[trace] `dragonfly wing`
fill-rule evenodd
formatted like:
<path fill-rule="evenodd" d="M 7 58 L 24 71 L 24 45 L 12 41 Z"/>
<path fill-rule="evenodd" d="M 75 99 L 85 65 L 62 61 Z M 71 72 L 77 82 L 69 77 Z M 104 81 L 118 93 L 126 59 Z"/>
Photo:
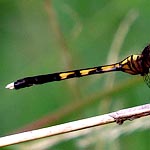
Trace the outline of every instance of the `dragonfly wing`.
<path fill-rule="evenodd" d="M 150 89 L 150 73 L 149 73 L 145 75 L 144 76 L 143 78 L 145 82 L 148 86 Z"/>

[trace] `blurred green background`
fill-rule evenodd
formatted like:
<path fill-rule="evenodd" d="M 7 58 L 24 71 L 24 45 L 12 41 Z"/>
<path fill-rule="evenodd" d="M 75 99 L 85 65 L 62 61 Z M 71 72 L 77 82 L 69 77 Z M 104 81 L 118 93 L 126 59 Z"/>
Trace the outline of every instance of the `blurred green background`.
<path fill-rule="evenodd" d="M 1 63 L 0 72 L 1 76 L 0 81 L 0 93 L 1 97 L 0 104 L 0 136 L 3 136 L 18 132 L 45 127 L 94 116 L 107 113 L 121 109 L 131 107 L 148 103 L 150 98 L 150 90 L 140 76 L 132 76 L 121 72 L 90 76 L 78 79 L 74 79 L 51 83 L 20 90 L 9 90 L 4 88 L 7 84 L 25 76 L 50 73 L 96 66 L 114 63 L 123 59 L 132 54 L 140 54 L 145 46 L 150 42 L 150 1 L 146 0 L 135 0 L 129 1 L 107 0 L 56 0 L 52 1 L 48 0 L 31 0 L 27 1 L 23 0 L 0 0 L 0 65 Z M 141 150 L 150 148 L 149 137 L 150 139 L 149 126 L 150 122 L 145 123 L 148 119 L 140 120 L 126 123 L 121 126 L 115 124 L 111 124 L 104 127 L 100 127 L 48 138 L 36 141 L 7 147 L 2 149 L 44 149 L 63 150 L 70 149 L 74 150 L 79 149 L 84 149 L 88 150 L 93 149 L 116 150 L 123 149 L 121 150 L 132 149 Z M 40 147 L 36 146 L 40 143 Z"/>

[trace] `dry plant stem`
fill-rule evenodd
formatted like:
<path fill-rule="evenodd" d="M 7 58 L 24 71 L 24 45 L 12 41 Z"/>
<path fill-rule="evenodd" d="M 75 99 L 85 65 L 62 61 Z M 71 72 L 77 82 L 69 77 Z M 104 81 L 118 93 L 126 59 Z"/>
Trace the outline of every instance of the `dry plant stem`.
<path fill-rule="evenodd" d="M 50 136 L 52 136 L 65 133 L 83 129 L 91 127 L 98 126 L 114 122 L 121 124 L 125 121 L 127 120 L 131 120 L 145 116 L 150 115 L 150 104 L 146 104 L 146 105 L 139 106 L 131 108 L 120 110 L 119 111 L 107 114 L 89 118 L 71 122 L 46 128 L 30 131 L 12 135 L 7 136 L 3 137 L 0 138 L 0 147 L 2 147 L 19 143 L 29 141 L 38 139 Z"/>

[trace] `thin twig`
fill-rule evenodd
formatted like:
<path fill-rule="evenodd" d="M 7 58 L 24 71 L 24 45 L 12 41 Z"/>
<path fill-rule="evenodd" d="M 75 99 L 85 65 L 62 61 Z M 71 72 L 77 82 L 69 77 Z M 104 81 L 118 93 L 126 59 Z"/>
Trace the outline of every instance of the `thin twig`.
<path fill-rule="evenodd" d="M 141 117 L 150 115 L 150 104 L 145 104 L 147 105 L 138 106 L 126 109 L 120 110 L 119 111 L 107 114 L 89 118 L 71 122 L 46 128 L 30 131 L 12 135 L 7 136 L 3 137 L 0 138 L 0 147 L 2 147 L 15 144 L 24 142 L 38 139 L 42 138 L 56 135 L 70 132 L 83 129 L 106 124 L 114 122 L 121 124 L 125 121 L 128 120 L 133 120 Z"/>

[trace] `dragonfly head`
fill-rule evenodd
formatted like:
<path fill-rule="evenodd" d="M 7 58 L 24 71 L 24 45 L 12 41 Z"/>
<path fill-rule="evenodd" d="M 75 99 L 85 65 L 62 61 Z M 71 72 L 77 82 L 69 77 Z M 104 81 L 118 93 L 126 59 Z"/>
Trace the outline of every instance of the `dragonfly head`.
<path fill-rule="evenodd" d="M 144 68 L 148 68 L 149 70 L 150 66 L 150 45 L 149 45 L 145 47 L 142 53 L 142 55 L 143 65 L 146 67 Z"/>

